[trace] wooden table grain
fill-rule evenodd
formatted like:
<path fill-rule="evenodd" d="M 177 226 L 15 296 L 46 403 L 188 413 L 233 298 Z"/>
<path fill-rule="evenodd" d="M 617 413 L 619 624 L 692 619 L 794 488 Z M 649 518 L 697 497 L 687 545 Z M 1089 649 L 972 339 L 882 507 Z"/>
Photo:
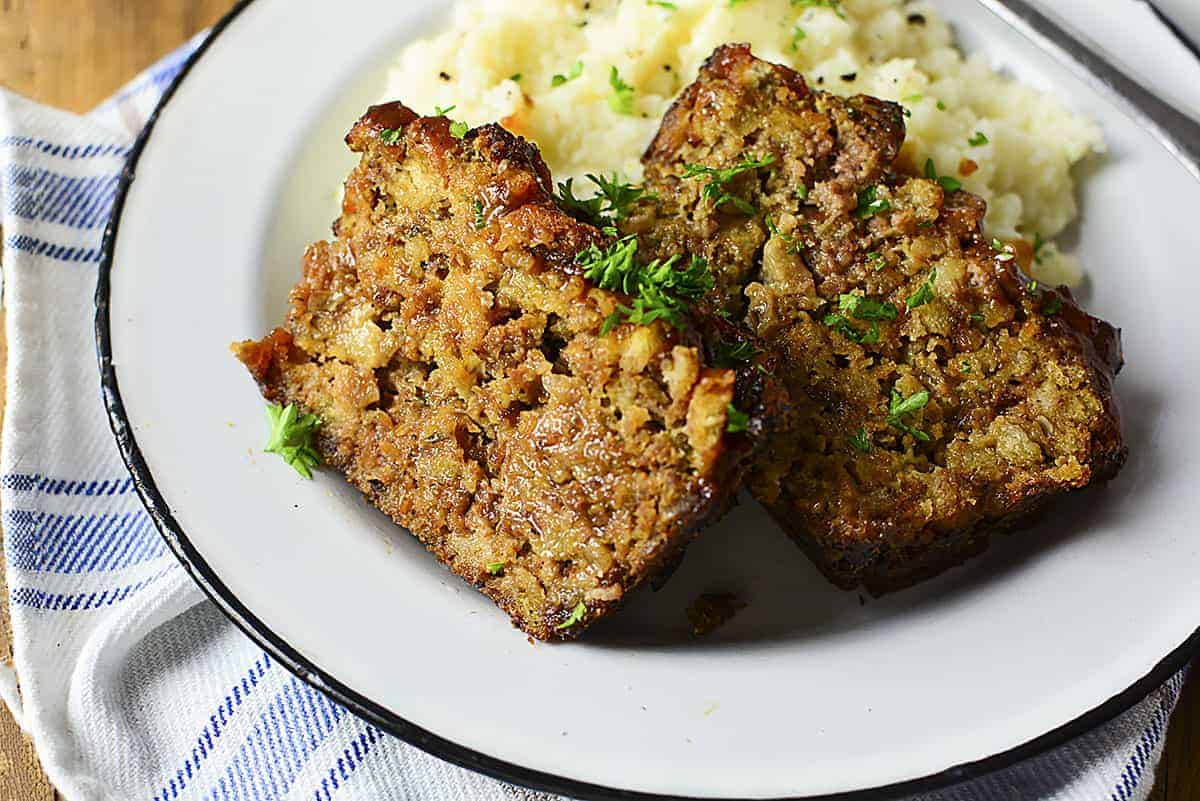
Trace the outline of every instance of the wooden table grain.
<path fill-rule="evenodd" d="M 233 0 L 0 0 L 0 85 L 44 103 L 79 112 L 89 110 L 146 67 L 202 29 L 211 25 L 233 5 Z M 1171 724 L 1165 755 L 1151 799 L 1155 801 L 1200 801 L 1200 670 L 1196 671 L 1185 690 Z M 4 801 L 49 801 L 58 798 L 38 767 L 37 757 L 6 712 L 0 709 L 0 798 Z M 6 602 L 0 602 L 0 660 L 11 657 Z M 3 410 L 4 319 L 0 312 L 0 415 Z M 0 572 L 0 597 L 7 597 Z"/>

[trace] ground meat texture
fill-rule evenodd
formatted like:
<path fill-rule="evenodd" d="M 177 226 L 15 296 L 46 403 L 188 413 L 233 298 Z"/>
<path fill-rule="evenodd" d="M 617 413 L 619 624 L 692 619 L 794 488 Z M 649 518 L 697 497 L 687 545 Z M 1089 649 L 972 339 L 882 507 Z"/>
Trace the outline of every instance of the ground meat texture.
<path fill-rule="evenodd" d="M 742 476 L 760 419 L 754 377 L 709 366 L 697 328 L 622 325 L 602 337 L 604 319 L 629 297 L 596 288 L 580 274 L 575 255 L 593 244 L 606 245 L 604 234 L 563 214 L 552 201 L 550 175 L 535 147 L 492 124 L 456 138 L 446 118 L 421 118 L 398 103 L 370 109 L 346 140 L 362 161 L 348 180 L 335 240 L 309 248 L 285 324 L 262 340 L 233 346 L 270 401 L 296 404 L 322 418 L 317 444 L 325 462 L 343 473 L 377 506 L 418 537 L 440 560 L 495 601 L 523 630 L 540 639 L 571 638 L 616 608 L 627 592 L 675 562 L 696 531 L 726 508 Z M 736 402 L 753 417 L 748 433 L 727 434 L 729 404 Z"/>
<path fill-rule="evenodd" d="M 776 439 L 749 479 L 751 490 L 835 584 L 884 592 L 927 578 L 986 548 L 989 535 L 1024 521 L 1050 498 L 1115 476 L 1127 457 L 1111 383 L 1122 365 L 1119 331 L 1081 311 L 1067 290 L 1038 287 L 1020 270 L 1028 249 L 989 241 L 981 234 L 985 203 L 964 191 L 947 192 L 939 182 L 904 174 L 895 162 L 904 138 L 903 110 L 895 104 L 864 97 L 842 98 L 810 90 L 797 72 L 755 59 L 744 45 L 719 48 L 667 116 L 644 159 L 647 187 L 659 200 L 640 206 L 623 228 L 641 237 L 649 253 L 698 252 L 712 260 L 723 293 L 713 300 L 768 343 L 792 402 L 791 430 Z M 689 165 L 728 169 L 747 157 L 772 163 L 737 176 L 725 187 L 743 202 L 715 206 L 704 194 L 706 177 L 684 178 Z M 908 412 L 892 415 L 895 404 L 909 399 Z"/>

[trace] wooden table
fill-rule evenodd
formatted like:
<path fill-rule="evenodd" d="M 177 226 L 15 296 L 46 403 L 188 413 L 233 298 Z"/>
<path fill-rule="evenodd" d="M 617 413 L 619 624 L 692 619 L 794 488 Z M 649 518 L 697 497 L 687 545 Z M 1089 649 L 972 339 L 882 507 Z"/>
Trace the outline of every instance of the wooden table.
<path fill-rule="evenodd" d="M 141 70 L 203 28 L 209 26 L 234 4 L 231 0 L 0 0 L 0 84 L 44 103 L 79 112 L 89 110 Z M 1197 801 L 1200 797 L 1200 672 L 1198 668 L 1182 699 L 1171 726 L 1166 753 L 1152 798 L 1156 801 Z M 39 769 L 35 755 L 6 713 L 0 710 L 0 798 L 4 801 L 51 801 L 55 795 Z M 0 659 L 9 652 L 6 603 L 0 603 Z M 0 325 L 0 366 L 3 362 L 3 329 Z M 0 412 L 4 396 L 0 390 Z"/>

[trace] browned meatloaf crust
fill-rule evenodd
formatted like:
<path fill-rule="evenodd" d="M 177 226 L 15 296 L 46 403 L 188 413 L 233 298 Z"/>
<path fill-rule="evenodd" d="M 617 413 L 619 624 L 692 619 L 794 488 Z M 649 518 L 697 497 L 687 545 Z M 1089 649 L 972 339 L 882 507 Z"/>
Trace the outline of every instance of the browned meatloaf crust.
<path fill-rule="evenodd" d="M 754 372 L 708 367 L 696 328 L 625 324 L 601 336 L 603 321 L 628 297 L 599 289 L 583 278 L 575 255 L 607 240 L 600 231 L 566 216 L 553 202 L 549 172 L 535 147 L 492 124 L 455 137 L 446 118 L 421 118 L 399 103 L 372 108 L 352 130 L 347 142 L 363 159 L 348 180 L 336 241 L 315 243 L 307 252 L 285 325 L 262 340 L 234 346 L 269 400 L 295 404 L 321 417 L 318 450 L 377 506 L 415 534 L 440 560 L 495 601 L 518 626 L 539 639 L 571 638 L 614 609 L 629 591 L 673 563 L 697 531 L 725 509 L 739 484 L 760 417 Z M 751 415 L 748 433 L 727 433 L 730 403 Z"/>
<path fill-rule="evenodd" d="M 982 235 L 983 200 L 934 180 L 898 174 L 895 162 L 905 135 L 902 107 L 867 97 L 843 98 L 810 90 L 799 73 L 754 58 L 745 45 L 720 48 L 670 111 L 644 159 L 648 187 L 659 199 L 643 206 L 623 225 L 652 254 L 687 252 L 708 256 L 723 292 L 713 300 L 767 341 L 778 359 L 778 376 L 792 394 L 795 428 L 774 444 L 750 478 L 751 490 L 836 584 L 882 592 L 928 577 L 984 549 L 992 532 L 1011 527 L 1053 497 L 1114 476 L 1127 457 L 1111 384 L 1122 363 L 1119 331 L 1081 311 L 1067 290 L 1039 287 L 1021 272 L 1028 246 L 990 242 Z M 744 171 L 723 186 L 736 198 L 713 206 L 720 194 L 703 194 L 710 176 L 685 177 L 689 164 L 727 170 L 747 160 L 767 165 Z"/>

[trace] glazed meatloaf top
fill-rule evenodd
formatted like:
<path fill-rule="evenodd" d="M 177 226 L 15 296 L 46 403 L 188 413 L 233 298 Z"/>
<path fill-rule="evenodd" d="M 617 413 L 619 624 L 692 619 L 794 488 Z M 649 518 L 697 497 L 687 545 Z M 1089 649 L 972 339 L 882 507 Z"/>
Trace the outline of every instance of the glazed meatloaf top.
<path fill-rule="evenodd" d="M 682 252 L 706 255 L 719 279 L 714 302 L 754 331 L 778 357 L 777 375 L 791 393 L 794 425 L 756 465 L 750 488 L 838 585 L 885 591 L 931 575 L 984 547 L 988 533 L 1011 525 L 1054 496 L 1113 476 L 1127 456 L 1111 384 L 1122 363 L 1118 331 L 1081 311 L 1067 290 L 1040 286 L 1026 276 L 1028 244 L 991 241 L 981 233 L 986 204 L 951 181 L 902 174 L 894 164 L 905 137 L 902 107 L 867 97 L 843 98 L 811 90 L 794 71 L 756 59 L 744 45 L 719 48 L 669 113 L 644 159 L 647 187 L 658 199 L 640 206 L 623 225 L 651 254 Z"/>
<path fill-rule="evenodd" d="M 293 404 L 320 417 L 318 451 L 378 507 L 415 534 L 450 568 L 494 600 L 521 628 L 539 639 L 571 638 L 614 609 L 628 592 L 672 563 L 699 528 L 723 511 L 738 486 L 760 418 L 756 378 L 749 372 L 711 367 L 691 322 L 604 325 L 630 298 L 587 281 L 577 257 L 583 250 L 611 247 L 611 237 L 566 215 L 554 204 L 549 173 L 535 147 L 494 124 L 466 132 L 443 117 L 422 118 L 398 103 L 372 108 L 347 137 L 362 161 L 349 178 L 335 239 L 309 248 L 285 324 L 261 341 L 234 346 L 269 400 Z"/>

